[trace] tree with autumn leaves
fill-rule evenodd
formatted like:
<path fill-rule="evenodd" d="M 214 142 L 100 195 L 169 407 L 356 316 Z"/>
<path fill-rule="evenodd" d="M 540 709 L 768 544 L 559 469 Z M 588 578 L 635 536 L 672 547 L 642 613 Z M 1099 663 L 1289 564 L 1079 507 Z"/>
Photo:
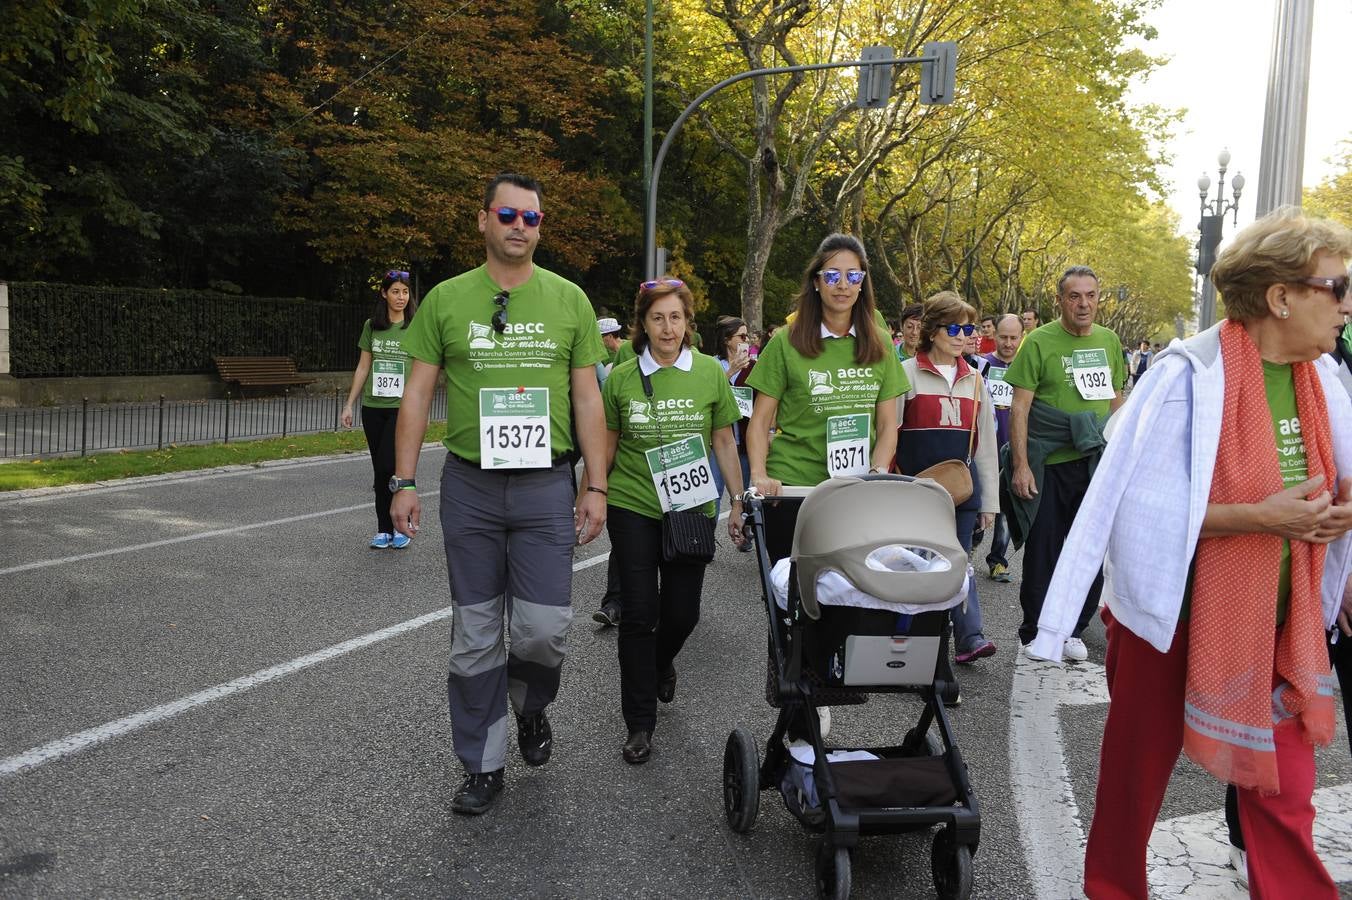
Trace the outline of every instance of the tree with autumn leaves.
<path fill-rule="evenodd" d="M 278 0 L 266 3 L 186 0 L 34 0 L 0 42 L 0 277 L 199 287 L 366 300 L 371 272 L 388 265 L 412 266 L 426 284 L 479 262 L 483 250 L 474 223 L 484 179 L 503 168 L 528 170 L 545 184 L 543 262 L 582 284 L 597 303 L 623 315 L 642 272 L 642 0 L 549 0 L 512 6 L 436 0 Z M 951 286 L 989 311 L 1042 302 L 1060 266 L 1084 261 L 1101 269 L 1105 284 L 1129 286 L 1120 313 L 1132 329 L 1167 322 L 1191 300 L 1187 242 L 1157 202 L 1155 140 L 1171 123 L 1165 111 L 1128 108 L 1124 90 L 1154 62 L 1128 45 L 1143 33 L 1143 0 L 909 0 L 901 4 L 870 0 L 673 0 L 657 7 L 656 137 L 708 85 L 747 68 L 856 58 L 862 46 L 881 43 L 912 56 L 930 39 L 959 42 L 958 98 L 947 108 L 918 105 L 916 66 L 895 66 L 892 101 L 881 111 L 855 109 L 854 70 L 754 79 L 716 96 L 686 128 L 665 163 L 660 186 L 659 242 L 671 250 L 671 269 L 693 285 L 708 313 L 744 313 L 755 325 L 783 316 L 804 260 L 826 230 L 850 230 L 867 240 L 885 310 Z"/>

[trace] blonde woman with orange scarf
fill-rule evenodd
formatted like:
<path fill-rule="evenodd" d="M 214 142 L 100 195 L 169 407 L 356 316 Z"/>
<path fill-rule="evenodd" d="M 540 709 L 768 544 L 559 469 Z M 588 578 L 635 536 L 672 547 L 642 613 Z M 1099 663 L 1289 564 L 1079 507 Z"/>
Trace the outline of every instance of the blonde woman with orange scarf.
<path fill-rule="evenodd" d="M 1185 342 L 1174 341 L 1150 368 L 1109 427 L 1109 442 L 1061 555 L 1031 651 L 1056 661 L 1105 553 L 1111 562 L 1112 589 L 1104 616 L 1108 638 L 1106 669 L 1111 700 L 1102 744 L 1095 813 L 1086 849 L 1084 892 L 1091 898 L 1147 898 L 1146 847 L 1180 749 L 1215 777 L 1238 788 L 1252 896 L 1321 900 L 1339 895 L 1313 848 L 1314 745 L 1332 740 L 1334 713 L 1325 631 L 1333 625 L 1352 563 L 1352 406 L 1328 357 L 1352 307 L 1347 273 L 1352 231 L 1284 209 L 1242 229 L 1211 270 L 1229 319 Z"/>

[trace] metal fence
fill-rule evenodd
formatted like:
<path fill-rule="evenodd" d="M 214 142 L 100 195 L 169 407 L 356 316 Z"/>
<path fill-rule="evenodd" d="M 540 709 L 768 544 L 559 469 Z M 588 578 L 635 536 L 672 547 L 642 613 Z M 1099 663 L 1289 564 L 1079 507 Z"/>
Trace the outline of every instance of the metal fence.
<path fill-rule="evenodd" d="M 292 395 L 289 391 L 279 397 L 193 401 L 166 401 L 162 396 L 157 402 L 102 404 L 85 401 L 75 406 L 21 409 L 0 409 L 0 459 L 85 455 L 92 452 L 127 449 L 162 449 L 168 445 L 213 443 L 334 431 L 341 429 L 340 416 L 346 393 Z M 430 418 L 439 421 L 446 419 L 446 395 L 443 387 L 433 395 Z M 354 426 L 360 426 L 360 409 L 355 410 Z"/>

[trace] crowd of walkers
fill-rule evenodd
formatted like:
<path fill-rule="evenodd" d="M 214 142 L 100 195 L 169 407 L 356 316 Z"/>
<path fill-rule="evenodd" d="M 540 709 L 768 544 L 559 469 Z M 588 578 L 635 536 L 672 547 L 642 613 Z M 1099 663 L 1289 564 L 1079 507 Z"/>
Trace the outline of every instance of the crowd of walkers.
<path fill-rule="evenodd" d="M 451 807 L 465 815 L 487 812 L 503 791 L 511 710 L 523 761 L 543 766 L 554 748 L 547 710 L 557 693 L 571 611 L 572 552 L 607 528 L 612 552 L 599 622 L 618 625 L 617 751 L 628 764 L 652 758 L 658 705 L 676 699 L 678 654 L 698 625 L 702 586 L 725 493 L 730 546 L 749 550 L 740 497 L 880 471 L 924 477 L 946 465 L 966 466 L 971 490 L 954 498 L 957 539 L 969 553 L 990 534 L 984 576 L 1010 583 L 1010 545 L 1022 548 L 1020 652 L 1040 663 L 1088 658 L 1082 634 L 1097 613 L 1106 624 L 1109 702 L 1083 886 L 1090 898 L 1146 898 L 1146 846 L 1180 750 L 1229 788 L 1230 839 L 1255 897 L 1335 898 L 1339 894 L 1313 849 L 1314 748 L 1334 735 L 1333 675 L 1352 671 L 1338 635 L 1352 635 L 1352 400 L 1352 301 L 1347 298 L 1352 232 L 1286 209 L 1238 233 L 1212 270 L 1228 319 L 1188 340 L 1124 351 L 1120 337 L 1098 323 L 1099 278 L 1088 266 L 1069 267 L 1056 282 L 1056 316 L 1043 325 L 1036 308 L 987 317 L 951 290 L 906 307 L 892 329 L 877 311 L 867 251 L 854 236 L 829 234 L 806 264 L 788 323 L 759 340 L 742 318 L 720 317 L 708 353 L 698 351 L 693 294 L 679 278 L 661 278 L 638 285 L 627 332 L 616 316 L 597 317 L 582 289 L 533 262 L 544 216 L 542 187 L 526 175 L 500 174 L 489 182 L 477 217 L 487 253 L 483 265 L 437 285 L 418 303 L 402 270 L 385 273 L 342 419 L 349 426 L 359 397 L 374 471 L 377 549 L 406 547 L 422 526 L 416 472 L 432 391 L 444 370 L 449 398 L 439 509 L 454 612 L 447 688 L 454 749 L 466 772 Z M 977 577 L 952 613 L 953 660 L 967 666 L 998 652 L 984 628 Z M 772 562 L 791 553 L 794 504 L 766 505 L 766 550 Z M 947 672 L 945 704 L 961 703 L 958 679 Z M 1112 561 L 1111 591 L 1103 595 L 1105 557 Z"/>

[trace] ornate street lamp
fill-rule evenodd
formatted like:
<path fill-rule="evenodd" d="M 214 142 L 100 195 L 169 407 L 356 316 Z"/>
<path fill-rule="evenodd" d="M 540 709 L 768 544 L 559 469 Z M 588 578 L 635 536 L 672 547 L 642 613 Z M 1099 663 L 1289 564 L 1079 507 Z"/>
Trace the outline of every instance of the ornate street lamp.
<path fill-rule="evenodd" d="M 1199 190 L 1201 214 L 1199 224 L 1200 235 L 1196 268 L 1203 281 L 1197 327 L 1202 330 L 1212 326 L 1215 316 L 1215 290 L 1210 278 L 1210 272 L 1223 236 L 1223 221 L 1226 214 L 1233 212 L 1233 224 L 1237 225 L 1238 207 L 1245 180 L 1242 173 L 1236 173 L 1231 180 L 1232 198 L 1227 201 L 1225 197 L 1226 171 L 1232 158 L 1227 148 L 1223 149 L 1217 158 L 1219 169 L 1215 201 L 1208 199 L 1212 181 L 1208 174 L 1204 173 L 1198 178 L 1197 185 Z"/>

